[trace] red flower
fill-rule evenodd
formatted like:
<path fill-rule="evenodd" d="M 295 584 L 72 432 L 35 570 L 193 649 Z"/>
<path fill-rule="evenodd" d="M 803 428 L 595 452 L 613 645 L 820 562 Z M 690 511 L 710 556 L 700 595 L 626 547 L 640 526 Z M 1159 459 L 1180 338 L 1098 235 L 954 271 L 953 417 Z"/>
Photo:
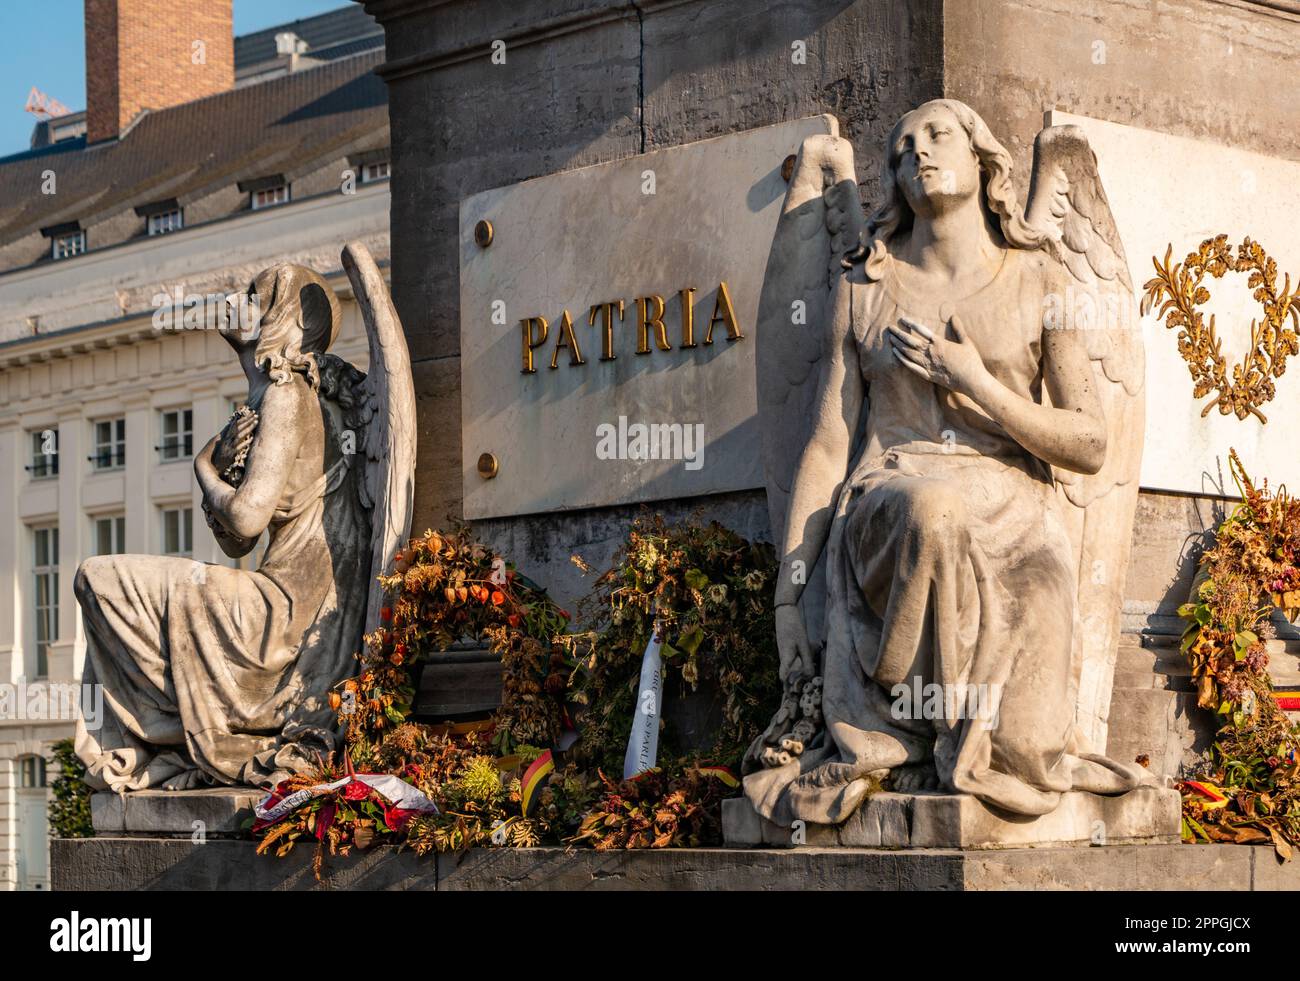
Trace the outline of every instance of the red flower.
<path fill-rule="evenodd" d="M 418 812 L 413 810 L 400 808 L 386 802 L 383 806 L 384 819 L 386 827 L 393 831 L 402 831 L 406 825 Z"/>
<path fill-rule="evenodd" d="M 559 609 L 558 612 L 561 617 L 565 620 L 570 620 L 570 615 L 568 611 L 563 609 Z"/>
<path fill-rule="evenodd" d="M 521 622 L 521 618 L 519 614 L 513 613 L 507 617 L 508 624 L 513 628 L 518 628 Z"/>
<path fill-rule="evenodd" d="M 332 803 L 324 803 L 316 814 L 315 833 L 315 837 L 319 840 L 324 841 L 329 828 L 333 823 L 336 811 L 336 805 Z"/>
<path fill-rule="evenodd" d="M 390 622 L 392 618 L 392 611 L 391 607 L 385 606 L 380 609 L 380 616 L 383 621 Z"/>
<path fill-rule="evenodd" d="M 346 800 L 353 801 L 365 800 L 371 794 L 371 789 L 368 785 L 361 781 L 355 779 L 345 786 L 343 795 Z"/>
<path fill-rule="evenodd" d="M 505 600 L 505 596 L 503 592 L 497 590 L 492 592 L 491 599 L 493 604 L 499 606 L 503 604 Z"/>

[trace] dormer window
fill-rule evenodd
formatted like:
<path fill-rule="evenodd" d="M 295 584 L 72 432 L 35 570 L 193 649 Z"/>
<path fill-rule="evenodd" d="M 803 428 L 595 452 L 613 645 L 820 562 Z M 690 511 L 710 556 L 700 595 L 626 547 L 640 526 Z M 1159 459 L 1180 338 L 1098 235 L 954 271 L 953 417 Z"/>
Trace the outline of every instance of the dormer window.
<path fill-rule="evenodd" d="M 182 211 L 178 208 L 150 215 L 147 219 L 147 231 L 150 236 L 160 235 L 179 230 L 183 227 L 183 220 Z"/>
<path fill-rule="evenodd" d="M 283 175 L 271 175 L 265 177 L 239 182 L 238 189 L 250 195 L 250 209 L 257 210 L 288 203 L 290 199 L 290 185 Z"/>
<path fill-rule="evenodd" d="M 56 260 L 68 258 L 84 253 L 86 249 L 86 239 L 84 230 L 78 230 L 52 237 L 52 258 Z"/>
<path fill-rule="evenodd" d="M 289 184 L 279 184 L 272 187 L 252 192 L 250 200 L 252 210 L 258 210 L 289 202 Z"/>
<path fill-rule="evenodd" d="M 165 234 L 179 230 L 183 227 L 183 213 L 176 199 L 171 198 L 139 206 L 135 209 L 137 214 L 146 220 L 146 233 L 150 236 Z"/>

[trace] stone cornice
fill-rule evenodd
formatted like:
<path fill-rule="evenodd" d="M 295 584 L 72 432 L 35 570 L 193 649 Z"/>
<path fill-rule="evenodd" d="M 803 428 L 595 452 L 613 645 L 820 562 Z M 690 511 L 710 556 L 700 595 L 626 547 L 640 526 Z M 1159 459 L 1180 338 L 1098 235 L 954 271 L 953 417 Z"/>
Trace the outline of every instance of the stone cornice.
<path fill-rule="evenodd" d="M 142 313 L 119 318 L 0 342 L 0 370 L 7 369 L 105 350 L 146 340 L 157 339 L 183 331 L 160 332 L 153 327 L 151 313 Z M 350 300 L 353 295 L 351 284 L 342 268 L 322 275 L 338 296 Z M 390 262 L 384 261 L 377 263 L 388 277 Z"/>
<path fill-rule="evenodd" d="M 387 60 L 376 69 L 376 73 L 388 81 L 490 56 L 492 41 L 504 41 L 508 48 L 540 43 L 618 21 L 635 21 L 643 14 L 679 6 L 700 3 L 704 0 L 630 0 L 628 2 L 547 19 L 520 27 L 511 32 L 485 33 L 455 46 L 404 58 Z M 408 0 L 377 0 L 366 4 L 367 11 L 384 24 L 409 15 L 472 0 L 428 0 L 420 3 Z"/>

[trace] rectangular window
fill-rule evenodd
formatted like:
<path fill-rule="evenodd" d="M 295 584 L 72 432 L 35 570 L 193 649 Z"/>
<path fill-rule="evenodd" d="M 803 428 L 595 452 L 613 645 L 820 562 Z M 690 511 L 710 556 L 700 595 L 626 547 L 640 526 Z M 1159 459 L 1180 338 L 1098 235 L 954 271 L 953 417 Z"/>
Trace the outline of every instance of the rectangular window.
<path fill-rule="evenodd" d="M 94 455 L 90 456 L 95 471 L 118 469 L 125 465 L 125 418 L 119 418 L 99 421 L 94 424 Z"/>
<path fill-rule="evenodd" d="M 390 174 L 390 165 L 389 161 L 385 160 L 373 163 L 365 164 L 362 169 L 362 184 L 389 178 Z"/>
<path fill-rule="evenodd" d="M 32 755 L 21 757 L 21 775 L 20 786 L 27 789 L 47 787 L 47 765 L 43 757 Z"/>
<path fill-rule="evenodd" d="M 48 677 L 49 653 L 50 645 L 58 639 L 58 566 L 59 536 L 57 527 L 33 528 L 34 550 L 33 570 L 34 580 L 33 599 L 34 603 L 35 643 L 36 660 L 35 674 L 38 679 Z"/>
<path fill-rule="evenodd" d="M 108 555 L 123 554 L 125 550 L 124 544 L 125 532 L 125 517 L 121 515 L 94 518 L 94 538 L 97 555 Z"/>
<path fill-rule="evenodd" d="M 160 452 L 162 461 L 166 462 L 185 459 L 193 455 L 192 435 L 193 415 L 191 408 L 162 411 L 161 416 L 161 430 L 162 442 L 157 448 Z"/>
<path fill-rule="evenodd" d="M 180 230 L 183 226 L 183 217 L 181 209 L 175 209 L 150 215 L 147 220 L 147 233 L 151 236 L 159 235 Z"/>
<path fill-rule="evenodd" d="M 58 450 L 58 434 L 55 428 L 40 429 L 30 432 L 32 450 L 31 461 L 27 468 L 33 479 L 40 479 L 58 476 L 59 471 Z"/>
<path fill-rule="evenodd" d="M 188 556 L 192 551 L 192 507 L 177 507 L 163 509 L 163 550 L 165 555 Z"/>
<path fill-rule="evenodd" d="M 251 206 L 253 210 L 257 210 L 286 203 L 290 200 L 289 185 L 285 183 L 251 192 Z"/>
<path fill-rule="evenodd" d="M 84 230 L 78 230 L 67 234 L 54 236 L 52 240 L 52 257 L 57 260 L 71 257 L 86 252 L 86 239 Z"/>

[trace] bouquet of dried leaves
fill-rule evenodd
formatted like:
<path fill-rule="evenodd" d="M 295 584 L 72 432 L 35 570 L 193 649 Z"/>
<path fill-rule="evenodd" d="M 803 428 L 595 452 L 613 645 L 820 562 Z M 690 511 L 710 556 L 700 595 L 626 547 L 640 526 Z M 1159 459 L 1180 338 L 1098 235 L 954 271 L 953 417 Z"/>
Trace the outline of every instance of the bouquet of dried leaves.
<path fill-rule="evenodd" d="M 1214 546 L 1203 555 L 1191 600 L 1178 611 L 1189 622 L 1181 642 L 1197 684 L 1198 704 L 1223 717 L 1210 762 L 1195 779 L 1183 782 L 1184 807 L 1183 836 L 1187 841 L 1272 842 L 1282 858 L 1290 858 L 1291 846 L 1300 844 L 1300 763 L 1297 759 L 1298 733 L 1276 701 L 1268 673 L 1267 640 L 1276 634 L 1269 619 L 1278 608 L 1293 622 L 1300 611 L 1300 504 L 1282 490 L 1271 494 L 1266 483 L 1257 489 L 1233 450 L 1229 463 L 1243 499 L 1218 529 Z"/>
<path fill-rule="evenodd" d="M 481 846 L 527 847 L 546 841 L 607 849 L 720 844 L 721 799 L 734 793 L 734 781 L 724 767 L 705 767 L 661 744 L 661 768 L 622 782 L 609 781 L 591 760 L 614 758 L 621 768 L 642 652 L 656 609 L 672 640 L 663 646 L 667 670 L 686 689 L 712 678 L 723 693 L 726 721 L 717 743 L 722 760 L 736 760 L 765 722 L 779 694 L 772 626 L 772 595 L 776 564 L 769 545 L 752 545 L 717 525 L 667 527 L 657 519 L 638 522 L 614 568 L 600 578 L 594 600 L 598 630 L 569 634 L 569 617 L 539 588 L 470 538 L 467 531 L 425 533 L 398 554 L 394 573 L 380 580 L 389 592 L 383 627 L 367 637 L 358 676 L 341 684 L 331 700 L 345 730 L 348 761 L 357 771 L 394 774 L 410 782 L 438 806 L 438 812 L 395 817 L 382 801 L 346 788 L 317 797 L 277 822 L 256 826 L 260 853 L 286 854 L 298 840 L 317 842 L 317 875 L 325 852 L 341 855 L 384 841 L 422 854 Z M 423 725 L 410 720 L 417 663 L 463 641 L 485 642 L 503 657 L 503 701 L 490 722 L 465 727 Z M 578 744 L 533 791 L 526 815 L 521 779 L 532 762 L 557 743 L 571 703 L 587 707 Z M 299 789 L 336 780 L 342 773 L 332 763 L 278 786 L 279 799 Z"/>
<path fill-rule="evenodd" d="M 662 769 L 653 769 L 628 780 L 614 781 L 598 771 L 603 793 L 569 842 L 589 845 L 597 850 L 705 846 L 721 844 L 721 801 L 735 792 L 722 781 L 695 766 L 685 766 L 671 775 Z"/>
<path fill-rule="evenodd" d="M 366 636 L 359 676 L 344 683 L 331 699 L 344 727 L 354 766 L 368 766 L 389 730 L 405 722 L 411 711 L 419 663 L 459 645 L 484 643 L 502 658 L 504 677 L 503 705 L 496 721 L 497 749 L 507 754 L 515 743 L 548 745 L 558 736 L 565 710 L 564 696 L 571 667 L 564 638 L 569 617 L 539 586 L 517 573 L 511 565 L 472 538 L 467 527 L 448 532 L 427 531 L 396 554 L 394 573 L 380 578 L 390 600 L 380 613 L 385 625 Z"/>
<path fill-rule="evenodd" d="M 657 618 L 661 626 L 665 705 L 706 685 L 716 689 L 723 715 L 715 744 L 702 750 L 709 758 L 737 764 L 747 747 L 765 726 L 781 697 L 775 636 L 773 601 L 778 564 L 771 545 L 748 541 L 715 522 L 705 525 L 690 522 L 669 526 L 657 515 L 637 518 L 627 540 L 582 607 L 583 620 L 592 626 L 578 664 L 571 701 L 584 708 L 579 716 L 583 735 L 576 751 L 584 766 L 620 772 L 634 711 L 642 657 Z M 686 753 L 672 728 L 661 721 L 660 759 L 681 759 Z"/>

